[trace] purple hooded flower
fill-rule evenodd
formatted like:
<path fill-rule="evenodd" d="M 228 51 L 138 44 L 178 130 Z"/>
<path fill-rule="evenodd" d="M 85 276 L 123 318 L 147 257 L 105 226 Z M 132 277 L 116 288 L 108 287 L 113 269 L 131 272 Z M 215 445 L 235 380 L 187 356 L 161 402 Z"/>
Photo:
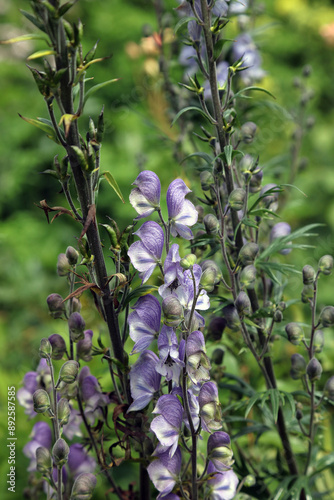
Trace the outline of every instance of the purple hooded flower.
<path fill-rule="evenodd" d="M 158 346 L 160 359 L 156 367 L 157 372 L 166 377 L 167 382 L 168 381 L 172 380 L 178 384 L 182 369 L 185 365 L 183 361 L 185 352 L 185 341 L 182 340 L 179 347 L 178 342 L 175 332 L 171 327 L 163 326 L 158 339 Z"/>
<path fill-rule="evenodd" d="M 181 452 L 179 446 L 171 458 L 168 450 L 158 456 L 159 457 L 149 465 L 147 469 L 151 480 L 156 488 L 160 493 L 156 499 L 159 500 L 166 497 L 171 492 L 179 478 L 181 467 Z"/>
<path fill-rule="evenodd" d="M 198 398 L 195 394 L 197 388 L 193 385 L 192 387 L 187 390 L 189 407 L 191 418 L 195 430 L 198 429 L 200 423 L 199 414 L 199 407 Z M 171 394 L 176 395 L 183 398 L 183 392 L 181 387 L 176 387 L 172 390 Z M 186 426 L 189 430 L 191 429 L 188 418 L 187 412 L 188 411 L 184 410 L 183 417 L 183 421 Z M 200 435 L 199 434 L 199 438 L 202 439 Z"/>
<path fill-rule="evenodd" d="M 134 234 L 140 237 L 141 241 L 137 241 L 132 244 L 128 250 L 128 254 L 134 267 L 138 270 L 143 284 L 147 281 L 158 263 L 160 262 L 164 244 L 164 233 L 160 226 L 155 221 L 147 221 Z"/>
<path fill-rule="evenodd" d="M 133 183 L 137 187 L 130 192 L 130 203 L 139 215 L 136 220 L 149 216 L 160 206 L 160 199 L 161 187 L 159 178 L 153 171 L 145 170 L 141 172 Z"/>
<path fill-rule="evenodd" d="M 207 485 L 209 489 L 209 494 L 208 498 L 211 500 L 231 500 L 235 497 L 238 483 L 239 482 L 238 478 L 234 472 L 230 470 L 223 472 L 218 472 L 215 468 L 212 462 L 209 462 L 207 473 L 210 474 L 214 474 L 212 478 L 207 481 Z"/>
<path fill-rule="evenodd" d="M 159 301 L 152 295 L 149 294 L 139 298 L 135 305 L 133 307 L 134 311 L 129 316 L 128 320 L 130 337 L 135 343 L 131 353 L 132 354 L 143 351 L 146 349 L 158 333 L 160 329 L 161 315 L 161 307 Z"/>
<path fill-rule="evenodd" d="M 176 451 L 180 434 L 183 415 L 183 408 L 177 397 L 171 394 L 160 396 L 153 413 L 159 413 L 160 415 L 152 420 L 150 428 L 156 435 L 160 443 L 159 452 L 164 452 L 168 450 L 171 458 Z"/>
<path fill-rule="evenodd" d="M 209 359 L 206 354 L 205 343 L 203 333 L 199 331 L 193 331 L 189 336 L 186 343 L 187 369 L 188 374 L 190 378 L 194 384 L 210 380 L 209 371 L 211 367 Z"/>
<path fill-rule="evenodd" d="M 33 394 L 37 389 L 46 388 L 47 391 L 49 391 L 51 381 L 50 370 L 45 358 L 42 358 L 40 361 L 36 371 L 27 372 L 24 377 L 23 384 L 25 385 L 17 391 L 17 397 L 19 404 L 25 408 L 25 413 L 31 418 L 37 415 L 34 410 L 33 399 Z"/>
<path fill-rule="evenodd" d="M 156 366 L 159 360 L 156 354 L 151 351 L 143 351 L 135 364 L 131 368 L 130 375 L 130 385 L 131 395 L 134 400 L 127 411 L 133 411 L 140 410 L 146 407 L 153 398 L 155 394 L 159 391 L 160 386 L 161 376 L 156 370 Z"/>
<path fill-rule="evenodd" d="M 231 442 L 229 436 L 226 432 L 222 431 L 217 431 L 209 436 L 207 447 L 207 456 L 212 462 L 214 466 L 218 471 L 223 472 L 230 469 L 234 462 L 233 458 L 233 453 L 231 449 Z"/>
<path fill-rule="evenodd" d="M 83 421 L 81 416 L 80 411 L 75 409 L 70 405 L 71 412 L 70 415 L 68 423 L 63 427 L 63 435 L 68 439 L 66 440 L 72 441 L 74 437 L 74 436 L 81 437 L 82 437 L 82 432 L 80 428 L 81 425 Z"/>
<path fill-rule="evenodd" d="M 91 330 L 85 330 L 84 333 L 84 338 L 78 341 L 77 344 L 77 353 L 78 357 L 84 361 L 89 362 L 92 358 L 92 343 L 93 331 Z"/>
<path fill-rule="evenodd" d="M 210 306 L 210 301 L 206 291 L 205 290 L 201 290 L 198 296 L 198 294 L 201 276 L 202 276 L 202 268 L 198 264 L 194 264 L 193 269 L 194 281 L 190 270 L 186 270 L 184 273 L 184 279 L 182 287 L 178 288 L 175 293 L 179 300 L 182 306 L 187 310 L 191 310 L 196 293 L 197 297 L 195 309 L 202 310 L 207 310 Z"/>
<path fill-rule="evenodd" d="M 198 398 L 200 409 L 201 422 L 203 429 L 209 432 L 220 429 L 222 427 L 221 420 L 220 402 L 219 401 L 217 385 L 213 382 L 207 382 L 201 387 Z"/>
<path fill-rule="evenodd" d="M 179 254 L 179 244 L 172 244 L 164 262 L 164 285 L 159 287 L 159 293 L 162 298 L 165 298 L 171 295 L 183 282 L 183 270 L 180 264 L 181 258 Z"/>
<path fill-rule="evenodd" d="M 26 444 L 23 449 L 23 453 L 30 459 L 30 463 L 27 470 L 32 471 L 36 470 L 36 449 L 42 446 L 50 450 L 52 445 L 52 432 L 50 427 L 46 422 L 40 421 L 35 424 L 30 435 L 31 441 Z"/>
<path fill-rule="evenodd" d="M 185 239 L 189 240 L 193 238 L 193 232 L 187 227 L 196 224 L 198 217 L 198 213 L 194 206 L 190 201 L 185 199 L 186 195 L 191 192 L 182 179 L 175 179 L 169 186 L 167 192 L 167 205 L 169 218 L 171 225 L 171 233 L 174 237 L 179 235 Z"/>
<path fill-rule="evenodd" d="M 86 452 L 83 446 L 79 443 L 75 443 L 70 446 L 70 452 L 68 458 L 68 465 L 71 472 L 74 477 L 76 477 L 82 473 L 94 473 L 96 466 L 96 460 Z"/>
<path fill-rule="evenodd" d="M 85 408 L 84 412 L 87 419 L 92 426 L 97 418 L 100 420 L 104 420 L 104 415 L 103 408 L 108 405 L 110 401 L 108 395 L 102 393 L 101 388 L 97 379 L 97 378 L 90 374 L 89 366 L 85 366 L 80 370 L 79 381 L 79 386 L 82 399 L 85 404 Z"/>

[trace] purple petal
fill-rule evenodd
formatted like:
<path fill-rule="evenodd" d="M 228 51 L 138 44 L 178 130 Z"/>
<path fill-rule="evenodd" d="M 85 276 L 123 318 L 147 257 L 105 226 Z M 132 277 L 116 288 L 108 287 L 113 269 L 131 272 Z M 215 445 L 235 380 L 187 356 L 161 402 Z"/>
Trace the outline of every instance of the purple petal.
<path fill-rule="evenodd" d="M 219 401 L 218 394 L 218 390 L 216 384 L 213 382 L 207 382 L 201 387 L 198 399 L 200 407 L 201 407 L 213 401 L 217 402 Z"/>
<path fill-rule="evenodd" d="M 160 443 L 164 446 L 169 447 L 169 456 L 172 458 L 177 448 L 180 433 L 180 429 L 175 427 L 168 422 L 162 415 L 160 415 L 152 420 L 150 428 L 156 435 Z"/>
<path fill-rule="evenodd" d="M 202 332 L 198 331 L 193 331 L 189 336 L 186 343 L 186 351 L 187 357 L 188 357 L 199 352 L 205 352 L 205 342 L 204 337 Z"/>
<path fill-rule="evenodd" d="M 143 195 L 150 203 L 151 205 L 155 207 L 159 206 L 161 189 L 160 181 L 158 176 L 154 172 L 147 170 L 141 172 L 133 183 L 133 185 L 136 185 Z"/>
<path fill-rule="evenodd" d="M 168 423 L 177 428 L 181 427 L 183 412 L 183 408 L 180 402 L 176 396 L 169 394 L 168 395 L 164 395 L 160 397 L 154 410 L 153 409 L 153 413 L 158 413 L 162 415 Z"/>
<path fill-rule="evenodd" d="M 167 192 L 167 202 L 168 214 L 170 219 L 174 219 L 180 212 L 186 195 L 191 191 L 186 185 L 182 179 L 175 179 L 169 186 Z"/>
<path fill-rule="evenodd" d="M 161 259 L 164 243 L 164 233 L 161 227 L 156 222 L 152 221 L 148 221 L 143 224 L 134 234 L 141 238 L 142 243 L 153 257 L 157 261 Z"/>
<path fill-rule="evenodd" d="M 142 242 L 137 241 L 132 244 L 129 249 L 128 252 L 131 262 L 135 269 L 137 269 L 141 276 L 143 284 L 149 279 L 154 270 L 156 265 L 156 261 L 152 255 L 143 244 Z"/>
<path fill-rule="evenodd" d="M 155 209 L 147 199 L 138 188 L 136 188 L 131 191 L 129 198 L 129 200 L 132 206 L 136 211 L 139 215 L 134 220 L 138 220 L 142 218 L 147 217 L 152 214 L 155 210 Z"/>
<path fill-rule="evenodd" d="M 87 454 L 83 446 L 83 445 L 77 443 L 70 445 L 70 452 L 68 458 L 68 465 L 70 470 L 74 477 L 82 473 L 93 473 L 97 465 L 95 459 L 91 456 Z"/>
<path fill-rule="evenodd" d="M 147 325 L 149 330 L 157 334 L 160 329 L 161 315 L 161 307 L 158 300 L 153 295 L 149 294 L 139 298 L 133 308 L 136 312 L 143 323 Z"/>

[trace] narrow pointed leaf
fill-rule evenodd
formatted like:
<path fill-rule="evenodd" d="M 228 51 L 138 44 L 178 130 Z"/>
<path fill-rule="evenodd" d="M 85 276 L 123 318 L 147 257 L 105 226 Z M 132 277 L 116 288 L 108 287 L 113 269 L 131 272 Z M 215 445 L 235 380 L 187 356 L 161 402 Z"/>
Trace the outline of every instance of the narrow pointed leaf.
<path fill-rule="evenodd" d="M 39 29 L 44 32 L 46 32 L 46 30 L 43 24 L 33 15 L 29 12 L 22 9 L 20 9 L 20 12 L 33 24 Z"/>
<path fill-rule="evenodd" d="M 45 35 L 40 34 L 36 33 L 31 33 L 33 34 L 27 34 L 18 36 L 7 40 L 1 41 L 0 40 L 0 44 L 9 44 L 22 42 L 32 40 L 40 40 L 44 41 L 48 44 L 48 41 Z"/>
<path fill-rule="evenodd" d="M 123 196 L 119 187 L 116 181 L 110 172 L 106 171 L 102 173 L 102 174 L 109 184 L 110 185 L 121 200 L 124 204 L 125 202 Z"/>
<path fill-rule="evenodd" d="M 191 111 L 195 111 L 199 113 L 204 117 L 211 123 L 212 122 L 210 118 L 202 109 L 195 106 L 191 106 L 184 108 L 177 113 L 172 122 L 171 126 L 173 126 L 179 118 L 182 115 L 186 112 Z"/>
<path fill-rule="evenodd" d="M 35 119 L 25 117 L 19 114 L 20 117 L 28 123 L 42 130 L 47 133 L 48 137 L 54 141 L 54 142 L 59 143 L 58 139 L 52 125 L 46 124 L 43 120 L 39 118 Z"/>
<path fill-rule="evenodd" d="M 260 399 L 261 399 L 262 395 L 261 393 L 256 393 L 250 398 L 245 412 L 245 417 L 246 419 L 248 415 L 255 403 Z"/>
<path fill-rule="evenodd" d="M 55 55 L 56 53 L 56 51 L 52 50 L 40 50 L 30 55 L 27 59 L 28 60 L 32 60 L 50 55 Z"/>
<path fill-rule="evenodd" d="M 180 29 L 186 24 L 188 24 L 191 20 L 197 21 L 195 17 L 191 16 L 189 16 L 187 17 L 181 18 L 176 25 L 174 29 L 174 33 L 177 34 Z"/>
<path fill-rule="evenodd" d="M 117 78 L 115 79 L 109 80 L 96 85 L 92 87 L 86 92 L 84 100 L 84 102 L 85 104 L 89 97 L 102 88 L 112 83 L 116 82 L 120 80 L 121 79 Z"/>
<path fill-rule="evenodd" d="M 214 160 L 210 155 L 204 152 L 196 152 L 186 156 L 181 162 L 181 164 L 187 160 L 188 159 L 194 157 L 200 157 L 210 165 L 212 165 L 212 164 Z"/>

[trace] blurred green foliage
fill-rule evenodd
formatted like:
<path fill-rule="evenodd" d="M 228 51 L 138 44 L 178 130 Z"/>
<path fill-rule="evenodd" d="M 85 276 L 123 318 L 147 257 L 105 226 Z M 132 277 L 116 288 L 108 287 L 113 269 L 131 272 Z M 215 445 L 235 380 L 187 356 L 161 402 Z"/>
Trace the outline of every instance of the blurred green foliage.
<path fill-rule="evenodd" d="M 25 65 L 28 54 L 45 47 L 39 42 L 28 42 L 11 46 L 0 46 L 0 130 L 0 210 L 1 218 L 0 241 L 0 381 L 1 400 L 6 401 L 7 384 L 18 387 L 26 371 L 35 369 L 40 338 L 63 330 L 62 323 L 52 321 L 47 314 L 45 299 L 52 292 L 66 294 L 66 285 L 56 274 L 56 256 L 74 242 L 80 230 L 70 218 L 59 217 L 50 227 L 43 213 L 36 205 L 45 198 L 50 205 L 65 205 L 58 181 L 40 172 L 52 167 L 53 156 L 59 153 L 59 148 L 42 133 L 19 118 L 18 114 L 29 117 L 46 116 L 46 108 Z M 254 26 L 254 37 L 261 49 L 267 75 L 261 85 L 276 95 L 276 101 L 254 98 L 254 108 L 247 111 L 259 127 L 256 141 L 248 150 L 260 155 L 260 163 L 265 166 L 266 183 L 288 178 L 291 164 L 291 136 L 295 130 L 294 116 L 298 107 L 299 92 L 293 83 L 296 78 L 301 78 L 303 65 L 311 65 L 312 71 L 306 83 L 315 93 L 307 107 L 307 114 L 315 118 L 315 126 L 305 135 L 300 155 L 308 159 L 308 164 L 298 174 L 295 183 L 307 196 L 291 188 L 281 216 L 295 228 L 308 223 L 321 222 L 319 236 L 313 239 L 314 248 L 306 252 L 295 251 L 286 258 L 300 269 L 305 263 L 315 265 L 321 255 L 333 252 L 334 212 L 334 176 L 331 168 L 334 155 L 333 127 L 334 119 L 334 6 L 332 1 L 294 0 L 267 0 L 262 3 L 263 12 Z M 164 187 L 177 175 L 193 177 L 186 163 L 181 167 L 175 158 L 177 131 L 170 128 L 168 106 L 155 79 L 156 57 L 145 52 L 143 36 L 157 29 L 154 6 L 144 0 L 114 0 L 110 3 L 99 0 L 80 0 L 71 11 L 70 18 L 83 20 L 85 28 L 85 47 L 87 51 L 99 40 L 97 56 L 113 55 L 99 65 L 95 65 L 88 77 L 94 74 L 94 84 L 117 77 L 119 81 L 102 89 L 88 101 L 82 123 L 83 131 L 88 125 L 88 117 L 96 119 L 105 105 L 106 131 L 102 152 L 102 170 L 109 170 L 118 181 L 126 201 L 139 167 L 151 169 L 159 174 Z M 1 40 L 32 31 L 28 21 L 21 16 L 19 9 L 29 9 L 25 0 L 0 0 L 0 36 Z M 129 204 L 123 205 L 105 182 L 99 196 L 99 221 L 107 222 L 106 216 L 116 219 L 121 229 L 130 223 L 134 214 Z M 22 409 L 17 407 L 18 460 L 17 492 L 22 492 L 26 483 L 25 471 L 29 461 L 20 453 L 33 426 L 26 419 Z M 323 360 L 325 375 L 333 372 L 334 341 L 331 330 L 326 330 Z M 284 346 L 281 350 L 277 375 L 289 389 L 297 386 L 289 380 L 289 363 L 283 361 L 294 351 Z M 320 281 L 319 306 L 333 303 L 333 277 Z M 287 293 L 287 299 L 298 298 L 302 287 L 300 277 L 293 277 Z M 83 309 L 87 324 L 97 325 L 97 318 L 87 297 Z M 290 314 L 294 320 L 303 321 L 309 312 L 297 303 Z M 225 363 L 229 372 L 239 373 L 235 358 L 227 356 Z M 96 363 L 95 370 L 108 390 L 108 380 L 103 366 Z M 322 433 L 330 450 L 334 435 L 329 427 Z M 1 478 L 7 473 L 7 458 L 1 448 Z M 6 406 L 1 407 L 2 436 L 6 434 Z M 244 375 L 251 377 L 251 367 L 243 366 Z M 171 0 L 167 1 L 170 11 L 177 5 Z M 236 27 L 232 24 L 228 28 L 232 37 Z M 175 69 L 175 77 L 180 78 L 179 70 Z M 95 498 L 105 498 L 102 492 Z"/>

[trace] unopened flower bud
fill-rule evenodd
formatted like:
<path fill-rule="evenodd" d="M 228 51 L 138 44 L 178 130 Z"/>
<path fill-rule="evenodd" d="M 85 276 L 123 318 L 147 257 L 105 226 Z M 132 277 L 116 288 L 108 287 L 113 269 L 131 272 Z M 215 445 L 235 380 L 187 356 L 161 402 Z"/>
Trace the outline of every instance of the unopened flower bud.
<path fill-rule="evenodd" d="M 255 158 L 248 154 L 245 154 L 241 159 L 239 163 L 239 166 L 242 173 L 249 172 L 251 172 L 256 162 Z"/>
<path fill-rule="evenodd" d="M 306 364 L 305 360 L 303 356 L 297 353 L 296 353 L 291 356 L 291 366 L 290 375 L 292 379 L 296 380 L 301 378 L 305 375 L 306 371 Z"/>
<path fill-rule="evenodd" d="M 68 445 L 64 439 L 60 438 L 59 438 L 54 445 L 52 451 L 52 455 L 55 465 L 60 468 L 65 464 L 67 463 L 70 450 Z"/>
<path fill-rule="evenodd" d="M 244 206 L 246 198 L 246 191 L 240 188 L 237 188 L 232 191 L 230 195 L 229 194 L 228 202 L 231 208 L 236 211 L 242 210 Z"/>
<path fill-rule="evenodd" d="M 321 257 L 318 264 L 319 271 L 326 275 L 330 275 L 332 271 L 333 267 L 333 257 L 330 255 L 325 255 Z"/>
<path fill-rule="evenodd" d="M 84 336 L 85 322 L 83 318 L 79 313 L 75 312 L 70 315 L 70 316 L 68 320 L 68 325 L 69 327 L 71 340 L 74 342 L 78 342 L 80 340 L 84 338 Z"/>
<path fill-rule="evenodd" d="M 314 298 L 314 292 L 313 285 L 304 285 L 301 295 L 301 300 L 303 303 L 307 303 Z"/>
<path fill-rule="evenodd" d="M 52 346 L 48 339 L 46 338 L 42 338 L 40 343 L 39 354 L 41 358 L 49 359 L 51 357 L 52 351 Z"/>
<path fill-rule="evenodd" d="M 242 247 L 239 254 L 239 258 L 241 262 L 244 266 L 247 265 L 253 264 L 253 263 L 259 252 L 259 247 L 256 243 L 250 242 L 248 242 Z"/>
<path fill-rule="evenodd" d="M 238 331 L 240 328 L 240 321 L 239 316 L 237 310 L 235 306 L 231 304 L 229 304 L 222 309 L 222 313 L 228 327 L 229 328 L 234 331 Z"/>
<path fill-rule="evenodd" d="M 203 191 L 209 191 L 211 186 L 214 184 L 214 179 L 212 173 L 208 171 L 202 171 L 200 175 L 200 179 L 201 187 Z"/>
<path fill-rule="evenodd" d="M 65 398 L 61 398 L 58 403 L 57 406 L 57 412 L 59 424 L 61 426 L 63 426 L 67 424 L 69 420 L 71 412 L 70 406 L 68 400 Z"/>
<path fill-rule="evenodd" d="M 312 72 L 312 66 L 308 64 L 304 66 L 302 72 L 303 76 L 307 78 L 308 77 L 309 77 Z"/>
<path fill-rule="evenodd" d="M 217 270 L 215 266 L 207 266 L 205 270 L 203 272 L 200 279 L 200 285 L 204 290 L 208 292 L 212 292 L 214 288 L 217 283 Z"/>
<path fill-rule="evenodd" d="M 78 261 L 79 255 L 78 251 L 73 247 L 72 246 L 68 246 L 66 250 L 66 256 L 70 265 L 72 266 L 76 265 Z"/>
<path fill-rule="evenodd" d="M 240 287 L 248 289 L 253 289 L 255 284 L 256 278 L 256 268 L 252 265 L 248 265 L 241 271 L 239 279 L 240 283 Z"/>
<path fill-rule="evenodd" d="M 82 306 L 80 300 L 76 297 L 75 296 L 72 300 L 72 308 L 73 312 L 78 312 L 80 313 Z"/>
<path fill-rule="evenodd" d="M 247 294 L 243 291 L 241 291 L 238 295 L 236 300 L 235 302 L 235 306 L 239 314 L 248 316 L 251 312 L 251 303 L 249 298 Z"/>
<path fill-rule="evenodd" d="M 299 345 L 304 338 L 304 333 L 302 327 L 298 324 L 293 322 L 286 324 L 285 330 L 287 334 L 288 338 L 288 339 L 291 343 L 295 345 Z"/>
<path fill-rule="evenodd" d="M 284 311 L 286 308 L 286 303 L 284 301 L 280 301 L 277 306 L 279 310 L 280 309 L 282 311 Z"/>
<path fill-rule="evenodd" d="M 316 358 L 312 358 L 309 362 L 306 369 L 306 372 L 310 381 L 313 382 L 320 379 L 321 377 L 322 371 L 322 367 L 320 363 Z"/>
<path fill-rule="evenodd" d="M 303 278 L 303 284 L 305 285 L 309 285 L 313 284 L 315 276 L 315 271 L 312 266 L 308 265 L 305 265 L 303 268 L 302 272 Z"/>
<path fill-rule="evenodd" d="M 55 319 L 63 317 L 66 311 L 65 306 L 63 299 L 59 294 L 53 293 L 47 297 L 47 303 L 51 316 Z"/>
<path fill-rule="evenodd" d="M 214 317 L 210 322 L 208 328 L 208 335 L 210 339 L 217 341 L 221 339 L 224 330 L 227 324 L 226 319 L 221 317 Z"/>
<path fill-rule="evenodd" d="M 37 413 L 44 413 L 50 409 L 51 405 L 50 399 L 48 393 L 43 389 L 37 389 L 33 394 L 33 403 L 34 411 Z"/>
<path fill-rule="evenodd" d="M 204 208 L 200 205 L 196 205 L 195 208 L 198 214 L 198 221 L 200 224 L 203 220 L 204 216 Z"/>
<path fill-rule="evenodd" d="M 176 327 L 180 324 L 184 317 L 183 308 L 180 302 L 176 296 L 170 295 L 165 298 L 162 303 L 162 308 L 164 315 L 164 324 L 170 327 Z"/>
<path fill-rule="evenodd" d="M 60 370 L 59 377 L 60 381 L 67 383 L 65 384 L 70 384 L 74 382 L 76 380 L 78 373 L 79 369 L 79 365 L 77 361 L 71 360 L 69 360 L 63 364 Z"/>
<path fill-rule="evenodd" d="M 223 431 L 217 431 L 212 434 L 209 437 L 207 445 L 207 455 L 209 459 L 213 462 L 213 464 L 218 471 L 222 472 L 230 469 L 234 462 L 233 457 L 233 453 L 230 446 L 230 439 L 227 433 Z"/>
<path fill-rule="evenodd" d="M 92 498 L 93 492 L 97 482 L 96 478 L 93 474 L 89 473 L 81 473 L 75 480 L 72 488 L 70 500 L 89 500 Z"/>
<path fill-rule="evenodd" d="M 313 344 L 314 352 L 317 353 L 321 353 L 323 349 L 324 345 L 324 334 L 322 330 L 316 330 L 314 334 Z"/>
<path fill-rule="evenodd" d="M 303 413 L 299 408 L 298 410 L 297 408 L 296 413 L 295 415 L 297 420 L 301 420 L 303 417 Z"/>
<path fill-rule="evenodd" d="M 241 130 L 242 141 L 248 144 L 252 143 L 255 136 L 257 129 L 257 125 L 253 122 L 247 122 L 242 125 Z"/>
<path fill-rule="evenodd" d="M 217 234 L 217 233 L 219 229 L 219 223 L 217 218 L 212 214 L 208 214 L 204 217 L 203 221 L 207 234 Z"/>
<path fill-rule="evenodd" d="M 180 264 L 182 268 L 187 270 L 192 268 L 195 263 L 196 265 L 197 259 L 196 255 L 192 254 L 188 254 L 188 255 L 181 259 Z"/>
<path fill-rule="evenodd" d="M 255 485 L 256 484 L 256 480 L 255 476 L 251 475 L 247 475 L 244 479 L 244 485 L 247 487 L 251 487 Z"/>
<path fill-rule="evenodd" d="M 46 447 L 40 446 L 36 451 L 36 465 L 37 471 L 41 473 L 44 477 L 49 477 L 52 470 L 52 459 L 51 455 L 49 451 Z"/>
<path fill-rule="evenodd" d="M 274 313 L 273 318 L 274 322 L 280 323 L 283 319 L 283 315 L 281 310 L 280 309 L 276 309 Z"/>
<path fill-rule="evenodd" d="M 212 361 L 217 365 L 221 365 L 223 361 L 225 352 L 222 348 L 218 348 L 214 350 L 211 357 Z"/>
<path fill-rule="evenodd" d="M 331 376 L 327 381 L 324 388 L 324 396 L 328 398 L 329 400 L 334 401 L 334 376 Z"/>
<path fill-rule="evenodd" d="M 52 334 L 48 339 L 52 347 L 52 356 L 51 354 L 52 359 L 56 360 L 60 360 L 63 356 L 66 351 L 66 344 L 62 336 L 58 334 Z"/>
<path fill-rule="evenodd" d="M 92 350 L 92 343 L 93 331 L 91 330 L 85 330 L 84 333 L 84 339 L 78 341 L 77 346 L 77 356 L 81 359 L 87 362 L 89 362 L 92 358 L 91 354 Z"/>
<path fill-rule="evenodd" d="M 204 272 L 208 269 L 210 269 L 214 268 L 215 270 L 216 277 L 215 284 L 218 284 L 222 276 L 222 273 L 220 269 L 217 264 L 213 260 L 207 259 L 200 264 L 203 272 Z"/>
<path fill-rule="evenodd" d="M 321 313 L 319 318 L 321 323 L 323 327 L 329 327 L 333 326 L 334 322 L 334 307 L 332 306 L 326 306 L 326 307 L 322 309 Z"/>
<path fill-rule="evenodd" d="M 259 191 L 261 188 L 262 181 L 263 177 L 263 172 L 264 171 L 260 170 L 256 172 L 251 176 L 251 177 L 249 185 L 250 191 L 251 193 L 255 193 Z"/>
<path fill-rule="evenodd" d="M 68 259 L 64 253 L 62 253 L 58 255 L 57 266 L 57 274 L 60 276 L 67 276 L 71 270 L 71 266 Z"/>

